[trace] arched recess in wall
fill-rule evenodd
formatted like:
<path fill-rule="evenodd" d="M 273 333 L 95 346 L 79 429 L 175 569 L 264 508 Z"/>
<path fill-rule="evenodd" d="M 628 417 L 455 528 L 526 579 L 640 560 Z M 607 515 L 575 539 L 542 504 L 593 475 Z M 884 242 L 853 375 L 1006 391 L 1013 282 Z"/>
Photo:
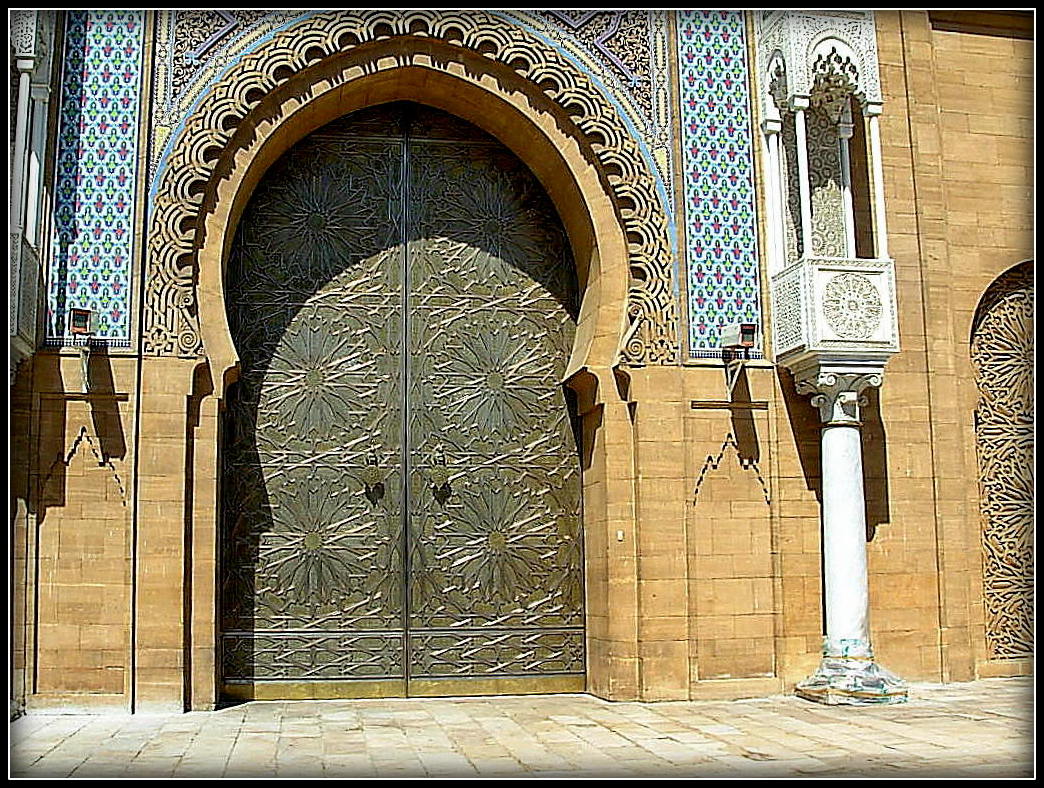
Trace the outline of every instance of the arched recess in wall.
<path fill-rule="evenodd" d="M 531 168 L 555 203 L 570 237 L 584 295 L 570 370 L 606 369 L 621 361 L 636 364 L 672 362 L 678 355 L 677 324 L 667 223 L 656 195 L 654 178 L 612 105 L 574 65 L 527 32 L 483 12 L 342 12 L 321 13 L 290 27 L 231 67 L 199 103 L 166 161 L 149 229 L 149 259 L 142 316 L 146 355 L 207 357 L 219 392 L 223 373 L 234 366 L 235 357 L 224 316 L 221 267 L 231 229 L 262 172 L 298 139 L 332 119 L 363 107 L 394 100 L 415 100 L 460 116 L 499 138 Z"/>
<path fill-rule="evenodd" d="M 974 318 L 971 339 L 971 356 L 980 397 L 974 414 L 982 523 L 984 620 L 987 654 L 990 659 L 1025 658 L 1033 655 L 1033 534 L 1034 512 L 1033 457 L 1033 262 L 1023 262 L 998 277 L 983 294 Z"/>

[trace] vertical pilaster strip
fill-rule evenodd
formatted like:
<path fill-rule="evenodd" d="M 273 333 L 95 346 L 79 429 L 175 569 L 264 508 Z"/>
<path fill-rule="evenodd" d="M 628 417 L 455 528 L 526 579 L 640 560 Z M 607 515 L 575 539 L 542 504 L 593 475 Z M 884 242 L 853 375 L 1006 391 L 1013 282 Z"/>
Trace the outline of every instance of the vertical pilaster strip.
<path fill-rule="evenodd" d="M 686 248 L 690 358 L 721 358 L 718 328 L 725 324 L 743 322 L 760 324 L 757 239 L 749 81 L 744 13 L 740 11 L 677 11 L 677 29 Z M 761 350 L 754 350 L 750 356 L 760 358 Z"/>
<path fill-rule="evenodd" d="M 191 672 L 189 706 L 190 710 L 213 710 L 216 704 L 218 675 L 217 662 L 217 602 L 218 480 L 220 461 L 218 449 L 219 401 L 216 396 L 196 392 L 201 399 L 197 404 L 196 423 L 190 418 L 188 429 L 193 435 L 193 477 L 190 481 L 192 493 L 191 553 L 189 557 L 190 609 L 188 613 L 190 622 L 189 661 Z"/>
<path fill-rule="evenodd" d="M 73 307 L 90 309 L 93 314 L 93 337 L 113 347 L 130 346 L 130 282 L 135 240 L 139 116 L 144 36 L 144 11 L 104 10 L 100 11 L 71 11 L 67 13 L 66 46 L 61 92 L 54 217 L 53 253 L 49 273 L 48 313 L 46 342 L 54 346 L 73 343 L 67 331 L 67 311 Z"/>
<path fill-rule="evenodd" d="M 935 550 L 938 616 L 938 661 L 933 664 L 943 682 L 974 679 L 985 646 L 979 615 L 974 610 L 981 597 L 981 548 L 978 519 L 969 513 L 966 491 L 978 492 L 968 480 L 974 478 L 975 454 L 964 454 L 973 443 L 971 413 L 959 410 L 966 362 L 958 358 L 968 352 L 967 339 L 954 316 L 960 314 L 956 275 L 961 259 L 950 255 L 944 152 L 939 93 L 941 78 L 936 69 L 933 35 L 927 11 L 897 11 L 881 15 L 882 41 L 889 40 L 895 81 L 892 91 L 904 102 L 900 118 L 874 117 L 869 107 L 868 136 L 879 146 L 870 151 L 875 181 L 886 163 L 877 150 L 887 151 L 890 180 L 887 191 L 913 195 L 908 207 L 892 214 L 892 244 L 900 251 L 898 264 L 911 261 L 896 272 L 910 283 L 905 290 L 911 329 L 924 337 L 915 371 L 923 377 L 924 397 L 930 416 L 923 454 L 930 468 Z"/>
<path fill-rule="evenodd" d="M 134 673 L 134 708 L 141 713 L 184 711 L 185 661 L 185 561 L 187 522 L 188 459 L 187 428 L 189 398 L 192 393 L 195 359 L 151 359 L 141 366 L 139 434 L 150 438 L 139 446 L 137 474 L 137 519 L 134 578 L 135 612 Z"/>
<path fill-rule="evenodd" d="M 878 259 L 885 259 L 889 256 L 885 202 L 884 179 L 879 124 L 878 117 L 881 111 L 880 105 L 868 105 L 864 113 L 868 116 L 868 126 L 870 149 L 870 156 L 872 171 L 875 226 L 875 246 Z"/>

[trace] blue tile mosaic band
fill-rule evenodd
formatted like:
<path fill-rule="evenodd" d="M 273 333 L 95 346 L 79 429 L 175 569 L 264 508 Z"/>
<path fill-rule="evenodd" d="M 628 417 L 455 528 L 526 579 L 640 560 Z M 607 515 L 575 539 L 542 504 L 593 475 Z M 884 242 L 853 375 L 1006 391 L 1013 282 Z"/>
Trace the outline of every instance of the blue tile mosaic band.
<path fill-rule="evenodd" d="M 67 317 L 72 307 L 92 310 L 93 338 L 112 346 L 130 346 L 130 301 L 137 186 L 139 117 L 144 29 L 144 11 L 68 11 L 60 110 L 54 212 L 54 239 L 49 274 L 47 344 L 73 344 Z"/>
<path fill-rule="evenodd" d="M 683 157 L 689 336 L 689 358 L 721 357 L 718 328 L 729 323 L 761 323 L 760 317 L 753 160 L 744 13 L 736 11 L 677 11 L 682 153 Z M 762 358 L 760 350 L 751 350 L 751 357 Z"/>

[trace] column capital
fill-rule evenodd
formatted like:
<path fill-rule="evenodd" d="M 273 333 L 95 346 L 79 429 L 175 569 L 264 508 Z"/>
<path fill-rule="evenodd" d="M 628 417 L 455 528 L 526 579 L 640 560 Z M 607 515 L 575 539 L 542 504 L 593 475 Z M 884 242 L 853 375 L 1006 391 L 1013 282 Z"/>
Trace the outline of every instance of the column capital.
<path fill-rule="evenodd" d="M 811 104 L 809 96 L 797 95 L 793 95 L 789 97 L 789 104 L 791 109 L 795 111 L 803 111 L 808 109 Z"/>
<path fill-rule="evenodd" d="M 841 139 L 848 140 L 854 135 L 854 129 L 853 118 L 850 105 L 847 102 L 842 105 L 838 120 L 838 134 Z M 850 256 L 854 257 L 854 254 Z"/>
<path fill-rule="evenodd" d="M 867 102 L 862 109 L 864 116 L 869 117 L 873 117 L 880 116 L 883 111 L 883 104 L 878 102 Z"/>
<path fill-rule="evenodd" d="M 30 94 L 33 100 L 39 102 L 49 102 L 52 90 L 49 84 L 32 82 Z"/>
<path fill-rule="evenodd" d="M 859 408 L 867 403 L 863 392 L 870 387 L 881 387 L 883 375 L 883 369 L 855 370 L 834 370 L 821 368 L 810 370 L 796 379 L 796 389 L 799 393 L 811 395 L 811 404 L 819 410 L 820 417 L 824 425 L 846 425 L 857 426 L 861 425 Z"/>

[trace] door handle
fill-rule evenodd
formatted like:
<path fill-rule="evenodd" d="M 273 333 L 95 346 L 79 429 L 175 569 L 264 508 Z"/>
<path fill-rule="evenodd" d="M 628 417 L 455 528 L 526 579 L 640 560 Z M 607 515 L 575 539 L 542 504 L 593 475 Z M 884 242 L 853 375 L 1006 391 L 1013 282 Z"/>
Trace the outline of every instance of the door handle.
<path fill-rule="evenodd" d="M 371 448 L 368 464 L 364 467 L 361 475 L 365 488 L 365 496 L 370 500 L 371 504 L 375 504 L 383 497 L 385 490 L 384 481 L 384 472 L 379 468 L 375 451 Z"/>
<path fill-rule="evenodd" d="M 450 472 L 447 466 L 443 447 L 441 443 L 436 445 L 433 459 L 427 472 L 432 488 L 433 495 L 440 505 L 445 503 L 452 493 L 452 488 L 449 482 Z"/>

